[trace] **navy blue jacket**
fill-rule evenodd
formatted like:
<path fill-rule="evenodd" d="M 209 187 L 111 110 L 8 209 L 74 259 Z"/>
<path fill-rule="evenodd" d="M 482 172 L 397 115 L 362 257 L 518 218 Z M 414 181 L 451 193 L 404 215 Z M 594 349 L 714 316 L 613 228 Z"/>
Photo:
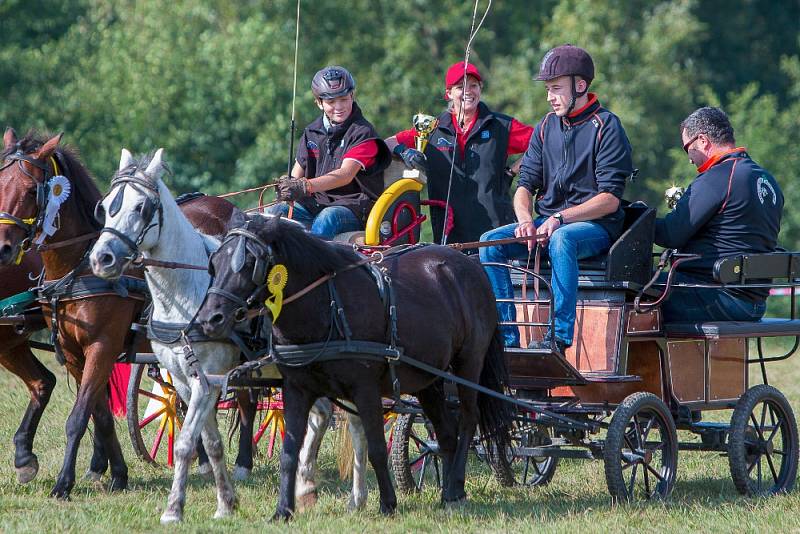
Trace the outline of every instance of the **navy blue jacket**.
<path fill-rule="evenodd" d="M 680 269 L 698 280 L 711 281 L 714 262 L 721 257 L 747 252 L 757 253 L 772 252 L 776 248 L 784 200 L 782 192 L 775 178 L 751 159 L 744 148 L 737 148 L 711 160 L 704 165 L 675 207 L 665 218 L 656 220 L 655 241 L 660 246 L 677 249 L 681 252 L 703 255 L 701 259 L 683 263 Z M 754 290 L 735 292 L 754 300 L 766 298 L 767 290 Z"/>
<path fill-rule="evenodd" d="M 590 93 L 589 103 L 582 109 L 568 117 L 559 118 L 555 113 L 549 113 L 536 126 L 527 151 L 522 159 L 518 186 L 523 187 L 536 196 L 535 209 L 539 215 L 548 216 L 572 206 L 582 204 L 602 192 L 609 192 L 621 200 L 627 179 L 633 172 L 630 143 L 617 116 L 602 107 L 594 94 Z M 621 206 L 617 211 L 593 221 L 604 227 L 609 234 L 612 242 L 620 236 L 624 222 L 624 215 Z"/>

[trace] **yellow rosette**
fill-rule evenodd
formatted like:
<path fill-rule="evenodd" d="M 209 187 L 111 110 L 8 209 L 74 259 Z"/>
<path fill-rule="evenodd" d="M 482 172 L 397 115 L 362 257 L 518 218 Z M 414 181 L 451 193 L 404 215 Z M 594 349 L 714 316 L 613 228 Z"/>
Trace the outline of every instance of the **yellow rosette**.
<path fill-rule="evenodd" d="M 278 264 L 271 269 L 267 277 L 267 288 L 271 295 L 264 301 L 264 305 L 270 310 L 273 322 L 277 321 L 279 315 L 282 307 L 283 297 L 283 291 L 288 280 L 288 271 L 284 265 Z"/>

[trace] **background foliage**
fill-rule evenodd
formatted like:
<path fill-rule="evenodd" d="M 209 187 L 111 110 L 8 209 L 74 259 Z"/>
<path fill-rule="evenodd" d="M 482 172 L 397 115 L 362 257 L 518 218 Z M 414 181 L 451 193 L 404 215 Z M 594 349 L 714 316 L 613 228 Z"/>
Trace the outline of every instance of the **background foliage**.
<path fill-rule="evenodd" d="M 164 146 L 175 173 L 171 185 L 177 191 L 200 190 L 217 193 L 258 185 L 284 172 L 288 156 L 296 2 L 292 0 L 24 0 L 0 1 L 0 122 L 22 131 L 32 128 L 66 132 L 68 141 L 79 147 L 93 172 L 103 183 L 115 168 L 121 146 L 140 152 Z M 471 57 L 485 76 L 484 99 L 494 108 L 533 124 L 547 111 L 543 88 L 530 80 L 545 50 L 568 41 L 589 49 L 599 72 L 593 87 L 604 104 L 621 117 L 633 145 L 639 176 L 626 195 L 662 207 L 661 192 L 674 182 L 686 186 L 696 173 L 679 147 L 678 123 L 699 105 L 720 105 L 731 115 L 739 144 L 747 146 L 754 158 L 777 176 L 787 197 L 782 239 L 785 247 L 800 247 L 800 216 L 791 208 L 800 195 L 792 186 L 800 165 L 794 137 L 800 128 L 800 1 L 752 0 L 496 0 L 474 44 Z M 384 137 L 409 126 L 411 115 L 419 111 L 434 113 L 442 109 L 442 77 L 447 66 L 463 56 L 474 4 L 467 0 L 313 0 L 302 4 L 296 116 L 298 131 L 318 113 L 307 86 L 314 72 L 326 64 L 339 63 L 351 69 L 357 78 L 359 103 Z"/>

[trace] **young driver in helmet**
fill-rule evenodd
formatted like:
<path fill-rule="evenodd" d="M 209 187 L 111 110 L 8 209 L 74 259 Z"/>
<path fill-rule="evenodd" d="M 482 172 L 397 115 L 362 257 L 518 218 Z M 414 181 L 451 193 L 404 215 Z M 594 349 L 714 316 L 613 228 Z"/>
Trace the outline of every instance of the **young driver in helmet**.
<path fill-rule="evenodd" d="M 290 176 L 282 176 L 277 181 L 277 198 L 283 202 L 269 208 L 266 213 L 288 215 L 288 201 L 294 201 L 293 219 L 304 224 L 313 234 L 331 240 L 336 234 L 364 229 L 370 209 L 383 190 L 383 172 L 391 160 L 390 152 L 369 121 L 365 119 L 354 98 L 356 83 L 350 72 L 339 66 L 327 66 L 314 75 L 311 86 L 315 101 L 323 114 L 305 128 L 296 153 L 296 159 Z"/>
<path fill-rule="evenodd" d="M 533 235 L 549 254 L 552 271 L 555 332 L 549 332 L 544 342 L 532 342 L 532 348 L 549 349 L 552 335 L 558 351 L 562 353 L 572 344 L 578 290 L 578 260 L 605 252 L 621 233 L 624 219 L 620 203 L 627 179 L 633 171 L 630 144 L 619 119 L 600 105 L 596 95 L 587 91 L 594 77 L 594 62 L 585 50 L 569 44 L 551 49 L 543 58 L 537 80 L 544 82 L 551 111 L 537 125 L 521 163 L 519 184 L 514 196 L 514 210 L 518 222 L 487 232 L 481 237 L 482 241 Z M 512 258 L 526 257 L 533 240 L 528 243 L 480 248 L 481 262 L 504 262 Z M 497 267 L 485 267 L 498 298 L 513 298 L 513 289 L 508 269 Z M 497 303 L 500 321 L 516 321 L 516 312 L 513 303 Z M 506 346 L 519 346 L 519 333 L 516 326 L 502 326 Z"/>

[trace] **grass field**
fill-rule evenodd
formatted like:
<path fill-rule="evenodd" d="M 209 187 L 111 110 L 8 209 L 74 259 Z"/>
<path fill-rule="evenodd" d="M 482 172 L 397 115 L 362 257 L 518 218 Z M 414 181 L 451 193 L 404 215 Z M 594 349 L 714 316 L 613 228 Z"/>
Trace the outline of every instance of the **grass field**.
<path fill-rule="evenodd" d="M 770 498 L 748 499 L 737 495 L 728 471 L 727 458 L 713 453 L 682 452 L 679 456 L 678 479 L 669 501 L 635 505 L 613 506 L 606 490 L 602 462 L 562 460 L 551 484 L 540 488 L 502 488 L 494 481 L 488 468 L 473 463 L 468 478 L 469 503 L 459 512 L 448 512 L 439 507 L 439 495 L 431 489 L 412 496 L 400 495 L 397 515 L 388 519 L 378 514 L 377 491 L 373 477 L 370 481 L 370 499 L 366 510 L 353 514 L 346 513 L 348 484 L 338 479 L 331 437 L 327 437 L 320 459 L 323 480 L 319 505 L 312 511 L 299 515 L 290 526 L 268 524 L 276 503 L 277 458 L 258 457 L 252 479 L 236 486 L 240 502 L 239 510 L 233 517 L 214 522 L 215 499 L 212 486 L 194 474 L 190 479 L 185 521 L 181 526 L 168 528 L 170 532 L 250 532 L 279 529 L 306 532 L 517 532 L 777 532 L 800 531 L 800 493 Z M 41 465 L 38 478 L 27 486 L 18 486 L 14 475 L 12 437 L 28 399 L 23 384 L 7 372 L 0 372 L 0 443 L 4 444 L 0 474 L 0 532 L 144 532 L 163 531 L 158 522 L 171 481 L 171 471 L 146 465 L 133 456 L 124 421 L 117 421 L 117 429 L 129 467 L 130 485 L 128 492 L 107 495 L 102 486 L 79 480 L 70 502 L 57 502 L 47 497 L 60 468 L 64 443 L 64 422 L 74 399 L 75 385 L 46 353 L 42 358 L 60 379 L 34 445 Z M 771 366 L 772 381 L 787 395 L 796 411 L 800 406 L 800 370 L 792 359 Z M 80 474 L 87 468 L 91 442 L 87 433 L 78 460 Z"/>

